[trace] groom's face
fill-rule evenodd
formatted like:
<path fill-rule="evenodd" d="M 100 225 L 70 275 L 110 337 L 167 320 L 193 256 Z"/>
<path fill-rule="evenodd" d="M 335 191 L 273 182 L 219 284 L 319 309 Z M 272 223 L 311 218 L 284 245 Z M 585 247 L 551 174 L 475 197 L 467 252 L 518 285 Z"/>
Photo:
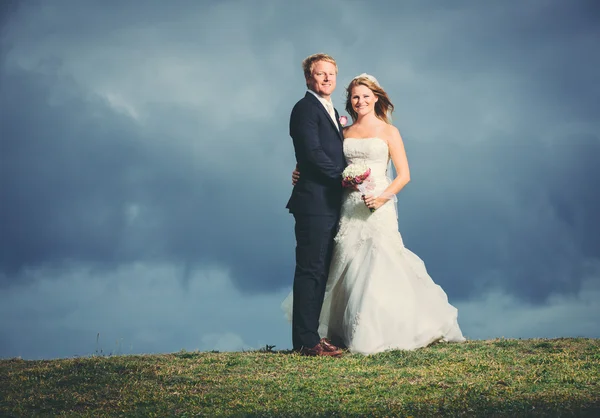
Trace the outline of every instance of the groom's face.
<path fill-rule="evenodd" d="M 325 98 L 330 98 L 330 96 L 333 92 L 336 86 L 336 66 L 330 62 L 324 61 L 319 61 L 314 63 L 311 76 L 306 81 L 308 86 L 312 91 Z"/>

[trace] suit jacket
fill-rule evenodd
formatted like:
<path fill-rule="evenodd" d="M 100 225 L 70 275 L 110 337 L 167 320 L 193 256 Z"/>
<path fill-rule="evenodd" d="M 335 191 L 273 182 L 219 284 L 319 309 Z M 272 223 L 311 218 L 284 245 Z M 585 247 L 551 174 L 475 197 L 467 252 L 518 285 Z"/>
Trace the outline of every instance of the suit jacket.
<path fill-rule="evenodd" d="M 286 208 L 293 214 L 338 216 L 341 206 L 342 193 L 341 176 L 346 164 L 343 152 L 343 135 L 337 111 L 335 123 L 331 118 L 323 106 L 313 94 L 307 92 L 304 98 L 297 102 L 292 111 L 290 119 L 290 135 L 293 140 L 296 159 L 300 173 L 300 178 L 294 187 Z"/>

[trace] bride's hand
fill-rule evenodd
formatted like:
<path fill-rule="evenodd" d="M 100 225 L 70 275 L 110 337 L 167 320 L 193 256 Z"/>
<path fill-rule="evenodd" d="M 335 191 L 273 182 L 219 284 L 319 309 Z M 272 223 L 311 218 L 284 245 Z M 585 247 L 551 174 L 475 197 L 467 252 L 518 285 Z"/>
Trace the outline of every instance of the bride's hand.
<path fill-rule="evenodd" d="M 371 195 L 365 195 L 362 197 L 366 206 L 372 211 L 376 210 L 384 204 L 385 204 L 388 199 L 382 198 L 384 197 L 375 197 Z"/>
<path fill-rule="evenodd" d="M 292 185 L 294 185 L 295 186 L 298 181 L 300 177 L 300 172 L 298 171 L 298 167 L 296 164 L 296 167 L 292 174 Z"/>

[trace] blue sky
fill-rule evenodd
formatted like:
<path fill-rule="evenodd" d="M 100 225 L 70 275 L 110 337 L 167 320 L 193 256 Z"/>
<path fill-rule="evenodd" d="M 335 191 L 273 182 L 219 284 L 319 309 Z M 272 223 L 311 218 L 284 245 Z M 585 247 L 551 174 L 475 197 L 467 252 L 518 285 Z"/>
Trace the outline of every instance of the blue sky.
<path fill-rule="evenodd" d="M 291 288 L 294 263 L 293 219 L 284 208 L 291 190 L 290 174 L 295 162 L 288 126 L 290 109 L 306 92 L 300 64 L 307 55 L 325 51 L 337 59 L 340 70 L 333 100 L 339 111 L 343 110 L 344 88 L 355 75 L 365 72 L 375 75 L 396 105 L 393 121 L 403 135 L 411 169 L 411 183 L 398 195 L 400 229 L 406 245 L 423 259 L 433 279 L 444 288 L 459 311 L 459 322 L 467 338 L 600 336 L 600 224 L 596 218 L 600 210 L 600 150 L 599 7 L 595 1 L 347 1 L 337 0 L 290 2 L 272 0 L 240 1 L 103 1 L 69 0 L 20 2 L 11 0 L 0 3 L 0 357 L 49 358 L 108 352 L 127 354 L 200 350 L 240 350 L 275 345 L 278 350 L 291 347 L 291 332 L 279 305 Z"/>

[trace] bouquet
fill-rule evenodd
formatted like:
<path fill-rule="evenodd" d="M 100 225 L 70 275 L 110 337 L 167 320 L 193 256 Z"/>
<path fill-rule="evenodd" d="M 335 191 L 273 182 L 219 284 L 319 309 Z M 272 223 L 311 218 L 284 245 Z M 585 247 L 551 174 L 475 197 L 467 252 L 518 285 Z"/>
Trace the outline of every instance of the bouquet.
<path fill-rule="evenodd" d="M 361 192 L 364 197 L 367 192 L 373 190 L 375 186 L 372 180 L 370 179 L 371 169 L 363 164 L 349 164 L 342 174 L 342 186 L 346 188 L 353 188 Z M 374 212 L 374 209 L 370 208 L 371 212 Z"/>

